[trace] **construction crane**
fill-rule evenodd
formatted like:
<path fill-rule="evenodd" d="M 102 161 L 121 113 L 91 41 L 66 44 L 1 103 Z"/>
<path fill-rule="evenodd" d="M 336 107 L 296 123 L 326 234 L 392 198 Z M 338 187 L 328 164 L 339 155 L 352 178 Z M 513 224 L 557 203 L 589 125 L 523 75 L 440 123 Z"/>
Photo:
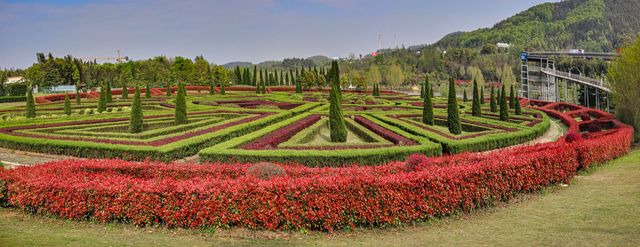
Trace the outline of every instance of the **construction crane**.
<path fill-rule="evenodd" d="M 118 64 L 124 61 L 129 61 L 129 60 L 128 56 L 121 56 L 121 54 L 120 50 L 117 50 L 117 56 L 115 57 L 84 57 L 79 59 L 84 60 L 115 60 L 117 64 Z"/>

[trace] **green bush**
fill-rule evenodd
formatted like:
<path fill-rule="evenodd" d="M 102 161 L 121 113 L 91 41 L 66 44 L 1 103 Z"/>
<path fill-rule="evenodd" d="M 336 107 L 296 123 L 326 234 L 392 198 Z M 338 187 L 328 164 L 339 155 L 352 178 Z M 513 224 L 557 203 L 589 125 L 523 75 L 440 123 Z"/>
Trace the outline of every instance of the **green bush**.
<path fill-rule="evenodd" d="M 140 90 L 138 86 L 136 84 L 133 102 L 131 110 L 131 112 L 128 131 L 130 133 L 139 133 L 143 131 L 143 115 L 141 102 L 140 95 Z"/>
<path fill-rule="evenodd" d="M 455 83 L 453 78 L 450 78 L 449 83 L 449 89 L 447 109 L 448 117 L 448 126 L 450 133 L 458 135 L 462 133 L 458 107 L 457 98 L 455 87 Z"/>
<path fill-rule="evenodd" d="M 177 125 L 184 124 L 188 123 L 187 111 L 186 100 L 186 92 L 185 87 L 183 83 L 179 83 L 176 99 L 175 104 L 175 124 Z"/>
<path fill-rule="evenodd" d="M 340 83 L 339 78 L 339 71 L 337 61 L 333 61 L 330 71 L 332 82 L 332 86 L 330 94 L 330 109 L 329 113 L 330 117 L 330 136 L 332 142 L 346 142 L 347 136 L 347 132 L 346 127 L 344 121 L 343 112 L 341 104 L 342 99 L 339 90 L 338 84 Z"/>
<path fill-rule="evenodd" d="M 145 94 L 145 98 L 151 98 L 151 89 L 149 83 L 146 83 Z"/>
<path fill-rule="evenodd" d="M 128 88 L 126 82 L 123 82 L 122 94 L 121 98 L 124 99 L 128 99 Z"/>
<path fill-rule="evenodd" d="M 473 85 L 473 90 L 472 115 L 478 117 L 482 116 L 481 109 L 480 95 L 479 95 L 477 82 L 474 78 Z"/>
<path fill-rule="evenodd" d="M 500 120 L 505 121 L 509 121 L 508 102 L 507 104 L 506 94 L 506 90 L 504 85 L 503 84 L 502 89 L 500 95 Z"/>
<path fill-rule="evenodd" d="M 28 98 L 24 95 L 20 96 L 4 96 L 0 97 L 0 103 L 18 102 L 25 102 L 27 99 Z"/>
<path fill-rule="evenodd" d="M 498 112 L 498 107 L 497 105 L 495 91 L 493 87 L 491 88 L 490 97 L 490 111 L 493 112 Z"/>
<path fill-rule="evenodd" d="M 107 101 L 107 92 L 106 83 L 103 83 L 100 88 L 99 100 L 98 101 L 97 112 L 102 113 L 104 110 L 105 112 Z"/>
<path fill-rule="evenodd" d="M 26 104 L 26 112 L 25 116 L 28 118 L 35 118 L 36 116 L 36 109 L 35 102 L 31 88 L 29 88 L 26 93 L 27 94 L 26 99 L 27 97 Z"/>
<path fill-rule="evenodd" d="M 166 96 L 170 96 L 172 95 L 171 88 L 171 84 L 172 83 L 168 82 L 166 84 L 166 90 L 165 92 Z"/>
<path fill-rule="evenodd" d="M 70 99 L 68 94 L 65 94 L 64 105 L 64 113 L 68 116 L 70 116 L 72 112 L 71 106 Z"/>
<path fill-rule="evenodd" d="M 428 79 L 425 79 L 425 83 L 423 87 L 425 90 L 424 94 L 423 107 L 423 111 L 422 122 L 429 125 L 433 125 L 434 121 L 433 110 L 432 102 L 432 98 L 430 90 L 431 87 L 429 82 Z"/>

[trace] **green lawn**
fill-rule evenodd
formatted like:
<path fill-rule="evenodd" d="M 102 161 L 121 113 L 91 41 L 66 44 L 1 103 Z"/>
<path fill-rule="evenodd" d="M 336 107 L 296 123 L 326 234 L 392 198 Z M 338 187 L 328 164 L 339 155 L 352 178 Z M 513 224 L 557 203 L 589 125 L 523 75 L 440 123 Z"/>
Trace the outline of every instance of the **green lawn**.
<path fill-rule="evenodd" d="M 526 195 L 506 204 L 472 213 L 460 215 L 417 225 L 387 229 L 361 229 L 351 232 L 342 232 L 330 234 L 251 231 L 242 229 L 220 230 L 214 233 L 203 230 L 170 230 L 159 227 L 141 229 L 125 224 L 102 224 L 61 220 L 40 216 L 30 216 L 14 209 L 0 209 L 0 246 L 141 246 L 175 246 L 240 245 L 296 245 L 345 246 L 363 245 L 370 246 L 426 245 L 457 246 L 640 246 L 640 148 L 629 155 L 576 177 L 568 187 L 558 186 L 534 195 Z"/>

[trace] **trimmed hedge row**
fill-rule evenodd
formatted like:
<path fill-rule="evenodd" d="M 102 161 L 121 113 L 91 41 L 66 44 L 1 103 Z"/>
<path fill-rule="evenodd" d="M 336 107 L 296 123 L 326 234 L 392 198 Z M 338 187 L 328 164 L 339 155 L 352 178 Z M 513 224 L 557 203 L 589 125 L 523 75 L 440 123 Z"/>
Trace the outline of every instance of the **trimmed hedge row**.
<path fill-rule="evenodd" d="M 508 127 L 517 129 L 517 131 L 511 132 L 503 132 L 465 139 L 454 140 L 430 131 L 420 128 L 416 125 L 388 117 L 384 115 L 376 114 L 374 117 L 384 122 L 392 125 L 412 134 L 429 138 L 429 139 L 442 145 L 442 153 L 452 154 L 466 152 L 474 152 L 485 151 L 504 147 L 522 143 L 532 140 L 544 134 L 550 126 L 550 121 L 548 116 L 541 114 L 543 118 L 542 122 L 537 124 L 532 127 L 525 127 L 502 122 L 494 123 L 504 125 Z M 466 119 L 491 123 L 495 122 L 484 118 L 476 118 L 468 116 Z"/>
<path fill-rule="evenodd" d="M 156 160 L 168 161 L 182 158 L 196 154 L 201 149 L 233 138 L 238 137 L 262 128 L 280 120 L 286 119 L 301 112 L 317 106 L 314 103 L 293 111 L 284 112 L 268 116 L 258 120 L 230 127 L 211 133 L 204 134 L 172 142 L 169 144 L 157 147 L 147 146 L 117 145 L 103 143 L 76 141 L 72 141 L 49 139 L 27 138 L 0 133 L 0 146 L 8 148 L 61 155 L 70 155 L 87 158 L 120 158 L 128 160 L 142 160 L 148 158 Z"/>
<path fill-rule="evenodd" d="M 1 97 L 0 98 L 0 103 L 17 102 L 25 102 L 26 100 L 26 96 L 3 96 Z"/>
<path fill-rule="evenodd" d="M 403 159 L 413 153 L 421 153 L 432 156 L 441 154 L 441 147 L 437 144 L 420 137 L 415 137 L 397 128 L 384 123 L 368 116 L 362 116 L 390 131 L 411 139 L 420 145 L 406 146 L 398 146 L 378 148 L 372 147 L 365 149 L 349 149 L 345 150 L 328 148 L 327 150 L 303 150 L 281 149 L 259 150 L 246 150 L 241 148 L 241 146 L 259 138 L 289 125 L 308 116 L 308 112 L 267 127 L 239 138 L 233 139 L 205 149 L 199 152 L 199 157 L 202 162 L 253 162 L 268 161 L 286 163 L 299 163 L 311 166 L 347 166 L 352 164 L 369 165 L 381 164 L 390 161 Z"/>
<path fill-rule="evenodd" d="M 68 160 L 0 172 L 0 204 L 17 207 L 29 212 L 56 216 L 65 219 L 84 220 L 89 219 L 104 222 L 133 222 L 136 226 L 162 225 L 188 228 L 211 227 L 240 227 L 275 230 L 307 229 L 329 231 L 362 227 L 397 225 L 430 219 L 493 205 L 499 201 L 507 201 L 518 193 L 532 192 L 556 183 L 568 183 L 580 167 L 586 167 L 626 154 L 630 148 L 634 130 L 628 126 L 623 126 L 615 132 L 593 139 L 567 143 L 562 140 L 552 143 L 498 150 L 487 154 L 461 154 L 428 159 L 417 159 L 412 170 L 407 170 L 404 162 L 393 162 L 380 166 L 336 168 L 312 168 L 299 165 L 286 165 L 282 167 L 286 175 L 260 179 L 248 171 L 251 164 L 215 164 L 199 166 L 145 162 L 135 163 L 118 160 Z"/>

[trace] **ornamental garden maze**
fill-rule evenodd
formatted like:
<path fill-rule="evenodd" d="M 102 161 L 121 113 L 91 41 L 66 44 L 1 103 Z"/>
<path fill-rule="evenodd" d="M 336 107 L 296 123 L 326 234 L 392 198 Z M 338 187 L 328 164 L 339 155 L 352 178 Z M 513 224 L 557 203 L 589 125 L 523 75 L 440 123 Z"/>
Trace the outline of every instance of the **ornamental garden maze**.
<path fill-rule="evenodd" d="M 630 150 L 634 129 L 619 122 L 609 113 L 576 105 L 514 98 L 513 88 L 495 88 L 490 91 L 476 85 L 467 100 L 458 97 L 462 90 L 451 81 L 448 96 L 435 98 L 428 82 L 423 84 L 420 96 L 382 90 L 377 84 L 370 90 L 343 90 L 337 77 L 328 76 L 333 82 L 331 88 L 303 90 L 301 86 L 192 86 L 181 84 L 161 88 L 139 87 L 122 90 L 103 84 L 102 91 L 40 96 L 27 95 L 27 105 L 1 108 L 0 146 L 9 149 L 76 157 L 35 166 L 6 170 L 0 173 L 0 203 L 30 212 L 78 220 L 97 220 L 103 222 L 129 222 L 140 226 L 161 225 L 190 228 L 209 227 L 242 227 L 273 230 L 308 229 L 328 231 L 364 226 L 398 225 L 471 210 L 507 200 L 519 193 L 536 191 L 552 184 L 567 183 L 578 171 L 623 155 Z M 329 71 L 329 75 L 337 74 L 337 66 Z"/>

